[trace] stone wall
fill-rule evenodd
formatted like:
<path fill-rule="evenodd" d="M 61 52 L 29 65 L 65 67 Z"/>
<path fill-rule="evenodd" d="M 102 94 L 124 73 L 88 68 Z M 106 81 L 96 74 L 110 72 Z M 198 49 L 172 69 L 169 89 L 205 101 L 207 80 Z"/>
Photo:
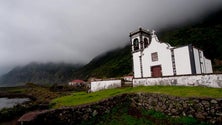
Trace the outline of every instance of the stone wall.
<path fill-rule="evenodd" d="M 156 94 L 142 93 L 137 93 L 135 94 L 125 94 L 117 96 L 98 102 L 90 104 L 73 107 L 69 107 L 60 109 L 50 110 L 44 113 L 39 115 L 32 121 L 26 124 L 38 125 L 37 124 L 75 124 L 81 123 L 83 120 L 88 120 L 95 117 L 103 115 L 110 112 L 113 107 L 122 105 L 125 106 L 129 105 L 138 108 L 152 109 L 157 111 L 161 111 L 167 115 L 174 116 L 188 116 L 196 118 L 202 121 L 208 122 L 216 124 L 222 124 L 222 99 L 204 98 L 184 98 L 165 95 Z"/>
<path fill-rule="evenodd" d="M 127 103 L 129 102 L 128 95 L 124 94 L 126 95 L 121 95 L 106 99 L 99 102 L 83 105 L 72 107 L 66 107 L 59 109 L 49 110 L 46 112 L 38 115 L 34 120 L 27 122 L 23 122 L 23 124 L 31 125 L 50 124 L 72 125 L 79 124 L 83 121 L 90 120 L 90 119 L 110 112 L 112 108 L 113 108 L 118 105 L 125 105 L 126 101 Z"/>
<path fill-rule="evenodd" d="M 210 74 L 206 75 L 194 75 L 176 76 L 168 77 L 150 78 L 143 78 L 133 79 L 133 86 L 144 86 L 161 85 L 169 85 L 186 86 L 204 86 L 218 88 L 222 88 L 222 74 Z"/>
<path fill-rule="evenodd" d="M 166 95 L 152 94 L 148 94 L 143 93 L 139 94 L 136 94 L 138 95 L 132 97 L 131 100 L 134 103 L 139 107 L 144 107 L 147 109 L 154 109 L 154 110 L 162 112 L 167 115 L 172 116 L 188 116 L 196 118 L 202 121 L 204 121 L 212 123 L 222 123 L 222 98 L 220 99 L 206 98 L 185 98 L 170 96 Z"/>
<path fill-rule="evenodd" d="M 102 81 L 95 81 L 91 82 L 90 87 L 90 91 L 93 92 L 106 89 L 114 88 L 121 87 L 121 80 L 106 80 Z"/>

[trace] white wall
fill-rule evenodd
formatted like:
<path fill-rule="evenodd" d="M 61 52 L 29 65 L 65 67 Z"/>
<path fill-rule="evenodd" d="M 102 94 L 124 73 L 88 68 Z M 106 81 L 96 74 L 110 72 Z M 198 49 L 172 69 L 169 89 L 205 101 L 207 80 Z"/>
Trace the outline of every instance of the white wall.
<path fill-rule="evenodd" d="M 204 51 L 199 51 L 200 57 L 200 61 L 201 65 L 200 63 L 201 67 L 202 73 L 206 73 L 205 60 L 204 62 L 205 58 L 203 52 Z"/>
<path fill-rule="evenodd" d="M 201 69 L 201 65 L 200 58 L 202 58 L 199 53 L 199 50 L 195 48 L 193 48 L 194 58 L 195 62 L 196 74 L 201 74 L 202 73 Z"/>
<path fill-rule="evenodd" d="M 133 79 L 133 86 L 146 86 L 163 85 L 168 85 L 185 86 L 204 86 L 218 88 L 222 88 L 222 74 L 213 74 L 209 75 L 196 75 L 178 76 L 171 77 L 155 78 L 147 78 Z"/>
<path fill-rule="evenodd" d="M 212 67 L 211 60 L 205 58 L 202 50 L 199 50 L 195 48 L 193 49 L 194 51 L 195 62 L 196 70 L 197 74 L 206 73 L 213 73 Z"/>
<path fill-rule="evenodd" d="M 134 78 L 141 78 L 141 73 L 140 66 L 140 62 L 139 55 L 140 57 L 140 52 L 135 52 L 137 53 L 133 53 L 133 66 Z"/>
<path fill-rule="evenodd" d="M 189 74 L 193 73 L 191 71 L 190 58 L 189 54 L 189 50 L 188 46 L 183 46 L 185 47 L 182 47 L 174 49 L 175 60 L 176 68 L 176 75 L 180 75 Z"/>
<path fill-rule="evenodd" d="M 205 58 L 205 62 L 206 72 L 204 73 L 213 73 L 212 67 L 211 60 Z"/>
<path fill-rule="evenodd" d="M 148 48 L 147 47 L 144 51 L 143 61 L 144 76 L 147 77 L 151 77 L 151 68 L 152 66 L 161 65 L 162 71 L 162 75 L 164 76 L 173 75 L 172 61 L 171 57 L 171 53 L 170 48 L 172 47 L 168 44 L 164 43 L 160 43 L 157 38 L 156 35 L 153 35 L 151 43 Z M 151 56 L 152 52 L 153 53 L 156 52 L 158 53 L 158 61 L 152 61 Z"/>
<path fill-rule="evenodd" d="M 106 89 L 114 88 L 121 87 L 121 80 L 108 80 L 106 81 L 95 81 L 91 82 L 91 87 L 90 85 L 91 89 L 90 87 L 91 92 L 93 92 Z"/>
<path fill-rule="evenodd" d="M 142 61 L 143 77 L 151 77 L 151 68 L 152 66 L 161 65 L 162 71 L 162 75 L 164 76 L 169 75 L 173 75 L 173 71 L 171 57 L 171 53 L 169 44 L 163 43 L 158 42 L 156 37 L 155 34 L 151 41 L 150 45 L 142 51 Z M 141 76 L 140 65 L 140 61 L 139 56 L 141 55 L 140 52 L 136 52 L 138 53 L 133 53 L 133 57 L 134 73 L 134 77 L 136 78 L 140 78 Z M 153 53 L 156 52 L 158 53 L 158 61 L 154 61 L 154 63 L 151 58 L 151 53 Z"/>

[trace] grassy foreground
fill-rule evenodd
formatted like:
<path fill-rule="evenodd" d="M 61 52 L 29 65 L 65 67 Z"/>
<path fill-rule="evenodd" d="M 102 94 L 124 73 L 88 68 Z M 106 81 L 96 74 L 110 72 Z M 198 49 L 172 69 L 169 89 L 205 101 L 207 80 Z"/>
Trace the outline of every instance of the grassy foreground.
<path fill-rule="evenodd" d="M 52 107 L 57 108 L 64 106 L 74 106 L 94 102 L 107 98 L 117 95 L 125 93 L 134 93 L 138 92 L 153 93 L 167 94 L 168 95 L 184 97 L 199 97 L 206 98 L 204 97 L 217 98 L 222 98 L 222 89 L 218 88 L 197 87 L 174 86 L 147 86 L 149 87 L 139 86 L 141 87 L 128 88 L 124 88 L 110 89 L 96 92 L 92 93 L 81 92 L 77 92 L 70 95 L 57 98 L 51 101 L 51 104 L 55 105 Z"/>

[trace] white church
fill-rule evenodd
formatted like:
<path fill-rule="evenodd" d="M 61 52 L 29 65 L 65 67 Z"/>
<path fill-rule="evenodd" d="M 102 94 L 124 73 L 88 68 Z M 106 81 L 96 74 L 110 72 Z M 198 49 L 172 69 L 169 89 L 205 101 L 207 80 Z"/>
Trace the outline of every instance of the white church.
<path fill-rule="evenodd" d="M 150 32 L 149 30 L 144 30 L 146 29 L 139 28 L 139 29 L 135 31 L 130 33 L 130 38 L 132 45 L 133 66 L 134 78 L 155 77 L 169 76 L 186 75 L 204 74 L 213 73 L 212 69 L 212 65 L 210 60 L 204 57 L 203 51 L 191 45 L 192 44 L 180 47 L 174 47 L 167 43 L 159 41 L 154 31 Z"/>
<path fill-rule="evenodd" d="M 179 47 L 174 47 L 167 43 L 161 42 L 158 39 L 154 31 L 151 32 L 144 29 L 140 28 L 135 31 L 130 33 L 130 40 L 132 44 L 133 68 L 134 75 L 132 78 L 131 75 L 129 81 L 133 81 L 132 82 L 133 87 L 140 86 L 152 86 L 156 85 L 177 86 L 204 86 L 218 88 L 222 88 L 222 74 L 213 74 L 211 62 L 210 60 L 205 58 L 202 50 L 194 47 L 190 44 L 185 46 Z M 90 85 L 90 91 L 93 92 L 111 88 L 117 88 L 122 86 L 122 80 L 103 80 L 101 81 L 92 81 Z M 124 80 L 128 80 L 128 75 Z"/>

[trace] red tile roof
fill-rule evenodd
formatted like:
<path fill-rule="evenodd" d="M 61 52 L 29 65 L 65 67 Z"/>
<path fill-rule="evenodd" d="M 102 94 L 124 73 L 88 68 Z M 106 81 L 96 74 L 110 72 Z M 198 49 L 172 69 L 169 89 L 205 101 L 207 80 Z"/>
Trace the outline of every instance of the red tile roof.
<path fill-rule="evenodd" d="M 77 79 L 75 80 L 71 81 L 73 82 L 78 83 L 84 83 L 85 81 Z"/>
<path fill-rule="evenodd" d="M 133 76 L 123 76 L 126 78 L 133 78 Z"/>

